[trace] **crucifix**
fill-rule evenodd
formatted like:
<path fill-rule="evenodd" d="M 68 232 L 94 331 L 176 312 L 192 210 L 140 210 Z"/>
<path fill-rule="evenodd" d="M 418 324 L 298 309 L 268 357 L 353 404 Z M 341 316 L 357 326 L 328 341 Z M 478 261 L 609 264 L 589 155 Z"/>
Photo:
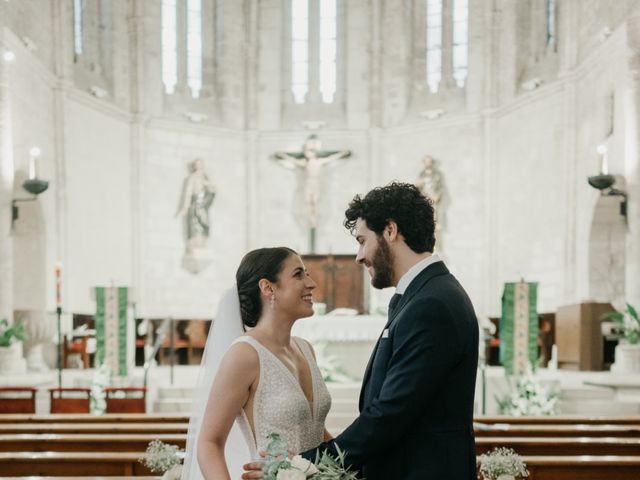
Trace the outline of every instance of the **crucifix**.
<path fill-rule="evenodd" d="M 325 150 L 321 150 L 321 142 L 316 135 L 311 134 L 305 141 L 301 151 L 297 152 L 276 152 L 273 157 L 280 164 L 286 168 L 291 169 L 302 169 L 304 176 L 304 189 L 309 225 L 309 239 L 310 253 L 315 253 L 315 247 L 317 223 L 317 209 L 320 192 L 320 174 L 323 166 L 338 160 L 349 158 L 352 155 L 350 150 L 331 151 Z"/>

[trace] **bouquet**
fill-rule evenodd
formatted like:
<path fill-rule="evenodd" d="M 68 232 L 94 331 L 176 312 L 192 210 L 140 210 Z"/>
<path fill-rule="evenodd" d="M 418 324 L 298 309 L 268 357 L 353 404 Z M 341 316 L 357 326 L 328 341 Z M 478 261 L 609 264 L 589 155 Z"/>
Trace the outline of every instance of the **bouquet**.
<path fill-rule="evenodd" d="M 537 416 L 554 415 L 557 410 L 559 397 L 557 393 L 553 388 L 543 385 L 530 368 L 525 374 L 515 377 L 515 380 L 508 377 L 508 381 L 512 390 L 503 397 L 496 397 L 499 413 L 503 415 L 518 416 Z"/>
<path fill-rule="evenodd" d="M 177 445 L 167 444 L 157 439 L 149 442 L 144 457 L 138 461 L 148 468 L 151 472 L 164 474 L 163 478 L 180 478 L 182 457 L 181 456 L 182 451 Z"/>
<path fill-rule="evenodd" d="M 289 450 L 286 442 L 278 433 L 271 433 L 268 437 L 270 441 L 266 449 L 267 455 L 263 465 L 264 480 L 304 480 L 308 479 L 317 480 L 357 480 L 356 474 L 344 466 L 345 454 L 337 446 L 339 456 L 335 458 L 325 451 L 322 455 L 318 454 L 315 463 L 310 462 L 299 455 L 289 458 Z"/>
<path fill-rule="evenodd" d="M 502 447 L 496 447 L 490 453 L 480 455 L 479 459 L 480 463 L 480 473 L 485 480 L 496 480 L 501 477 L 510 476 L 513 478 L 523 478 L 529 475 L 526 465 L 520 456 L 516 454 L 513 449 Z"/>

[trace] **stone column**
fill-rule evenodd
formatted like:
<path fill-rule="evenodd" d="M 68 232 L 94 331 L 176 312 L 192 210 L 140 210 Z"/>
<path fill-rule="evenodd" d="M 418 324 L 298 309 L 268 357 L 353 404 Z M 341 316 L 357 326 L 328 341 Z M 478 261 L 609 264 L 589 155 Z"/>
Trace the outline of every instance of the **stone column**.
<path fill-rule="evenodd" d="M 640 7 L 635 6 L 627 18 L 627 33 L 629 77 L 628 100 L 624 103 L 628 109 L 627 119 L 625 123 L 627 143 L 625 165 L 626 188 L 628 195 L 627 217 L 628 223 L 626 254 L 626 300 L 638 308 L 640 305 L 640 161 L 638 156 L 640 152 L 639 144 L 640 140 Z M 638 5 L 634 1 L 632 5 Z"/>
<path fill-rule="evenodd" d="M 13 322 L 13 240 L 11 226 L 12 204 L 14 173 L 12 139 L 10 117 L 8 79 L 8 73 L 11 63 L 3 59 L 3 55 L 6 48 L 5 23 L 7 16 L 8 3 L 0 0 L 0 318 L 7 318 L 9 322 Z"/>

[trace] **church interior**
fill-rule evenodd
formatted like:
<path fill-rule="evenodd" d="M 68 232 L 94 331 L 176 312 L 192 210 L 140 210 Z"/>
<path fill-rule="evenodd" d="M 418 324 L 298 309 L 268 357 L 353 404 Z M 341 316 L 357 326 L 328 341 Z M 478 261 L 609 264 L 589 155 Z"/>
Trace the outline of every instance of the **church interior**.
<path fill-rule="evenodd" d="M 234 283 L 236 269 L 245 252 L 260 247 L 285 245 L 299 252 L 316 286 L 314 316 L 297 321 L 293 333 L 312 342 L 333 399 L 326 429 L 337 435 L 356 418 L 363 371 L 385 323 L 392 289 L 373 289 L 366 269 L 354 262 L 358 244 L 343 224 L 345 208 L 354 196 L 394 181 L 414 184 L 432 200 L 436 214 L 436 252 L 471 296 L 481 331 L 474 415 L 478 462 L 496 447 L 510 447 L 526 462 L 530 480 L 640 479 L 640 153 L 640 0 L 0 0 L 0 477 L 161 477 L 138 461 L 153 439 L 184 448 L 193 391 L 209 331 L 221 296 Z"/>

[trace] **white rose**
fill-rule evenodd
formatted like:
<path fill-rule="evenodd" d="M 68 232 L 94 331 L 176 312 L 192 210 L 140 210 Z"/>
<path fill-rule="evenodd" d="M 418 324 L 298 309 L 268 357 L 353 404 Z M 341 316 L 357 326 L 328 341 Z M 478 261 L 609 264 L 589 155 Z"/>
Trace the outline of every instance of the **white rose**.
<path fill-rule="evenodd" d="M 277 474 L 277 480 L 306 480 L 306 475 L 302 471 L 295 469 L 280 469 Z"/>
<path fill-rule="evenodd" d="M 311 462 L 305 459 L 299 455 L 297 455 L 290 460 L 292 467 L 299 470 L 303 472 L 308 476 L 315 475 L 318 471 L 315 465 Z"/>

